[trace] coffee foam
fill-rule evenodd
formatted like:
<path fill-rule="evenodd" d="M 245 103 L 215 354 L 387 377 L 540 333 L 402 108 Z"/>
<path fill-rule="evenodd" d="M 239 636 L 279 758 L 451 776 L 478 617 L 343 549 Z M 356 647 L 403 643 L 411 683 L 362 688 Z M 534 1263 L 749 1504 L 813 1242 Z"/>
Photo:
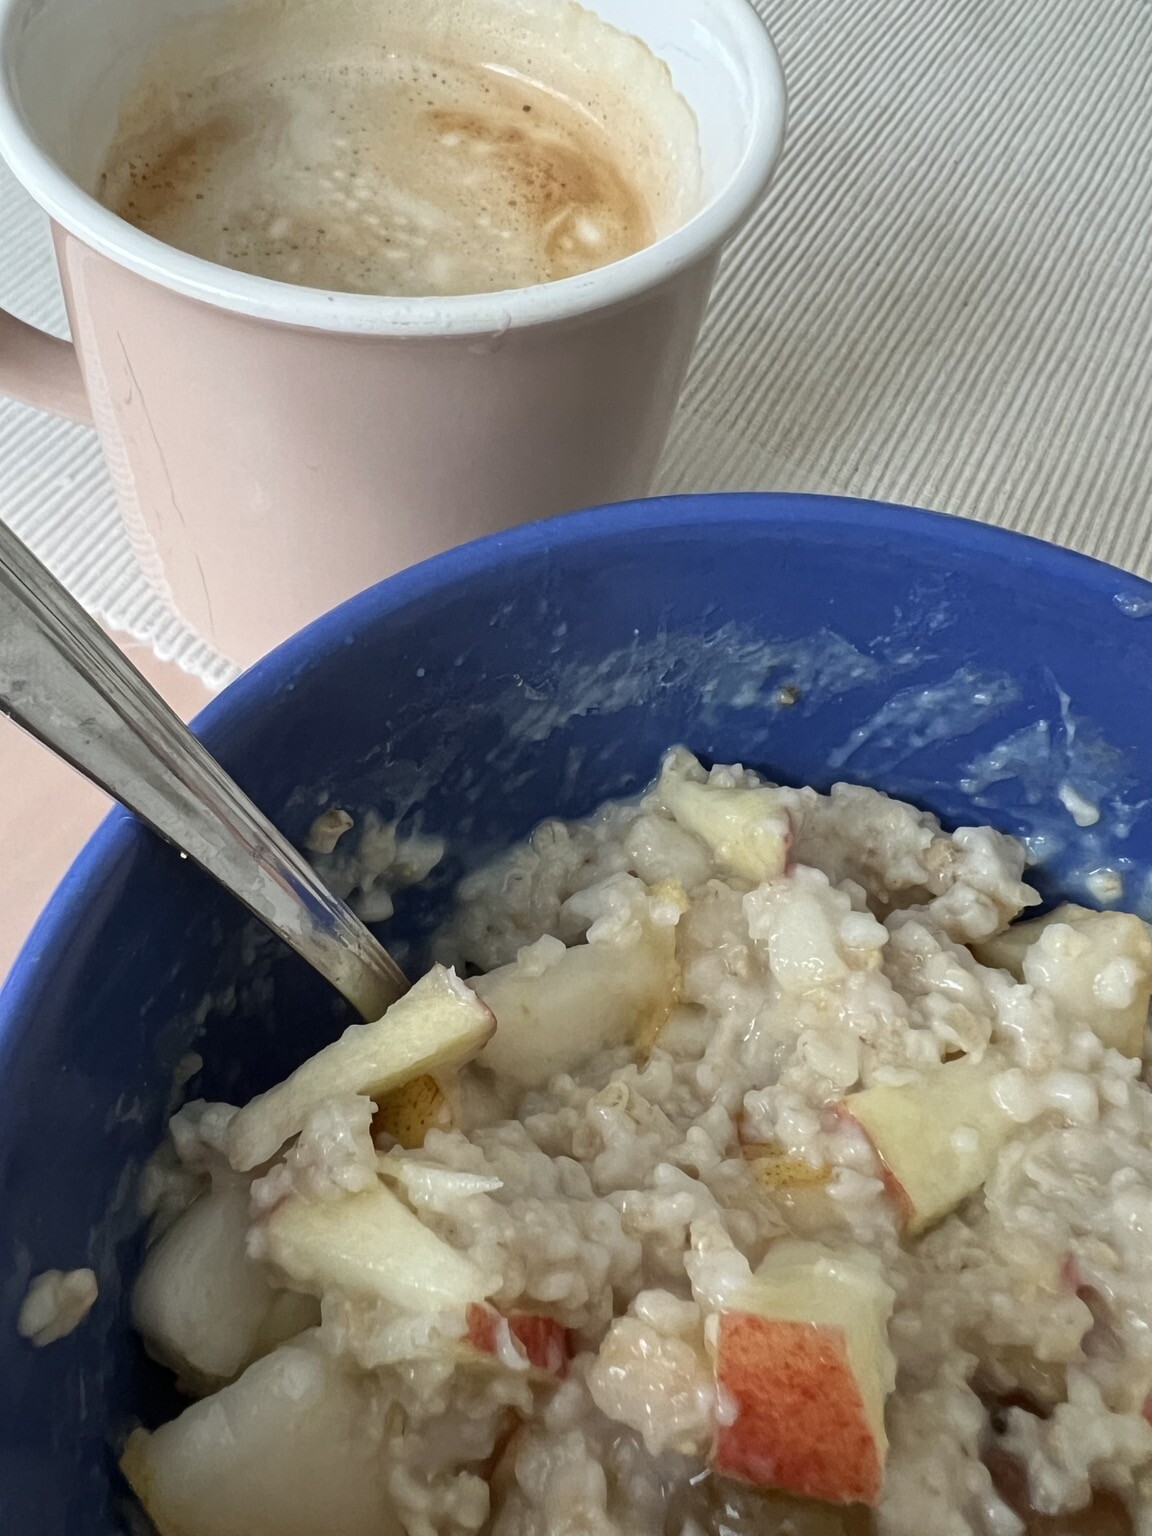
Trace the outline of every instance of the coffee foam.
<path fill-rule="evenodd" d="M 185 27 L 153 58 L 126 102 L 102 180 L 100 198 L 122 216 L 166 242 L 211 260 L 271 278 L 344 291 L 404 295 L 491 292 L 569 277 L 630 255 L 675 227 L 693 212 L 699 197 L 699 155 L 694 117 L 651 51 L 567 0 L 529 6 L 517 0 L 476 0 L 452 5 L 430 0 L 251 1 Z"/>

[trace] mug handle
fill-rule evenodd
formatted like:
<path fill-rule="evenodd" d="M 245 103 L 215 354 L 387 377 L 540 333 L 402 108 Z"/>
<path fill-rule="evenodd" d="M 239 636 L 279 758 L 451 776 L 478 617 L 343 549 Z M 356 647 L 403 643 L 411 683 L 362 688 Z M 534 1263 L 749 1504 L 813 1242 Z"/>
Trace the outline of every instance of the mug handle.
<path fill-rule="evenodd" d="M 0 393 L 82 424 L 93 425 L 93 419 L 77 355 L 72 344 L 52 336 L 0 309 Z"/>

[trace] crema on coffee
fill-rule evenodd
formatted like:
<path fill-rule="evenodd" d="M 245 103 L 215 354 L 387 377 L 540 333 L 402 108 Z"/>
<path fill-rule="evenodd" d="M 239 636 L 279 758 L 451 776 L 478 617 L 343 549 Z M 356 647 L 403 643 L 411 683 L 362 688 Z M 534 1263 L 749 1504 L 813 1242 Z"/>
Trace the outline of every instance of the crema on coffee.
<path fill-rule="evenodd" d="M 100 200 L 126 220 L 166 243 L 231 268 L 287 282 L 350 292 L 413 296 L 492 292 L 568 278 L 627 257 L 674 229 L 695 211 L 701 194 L 696 122 L 665 66 L 645 45 L 568 0 L 526 5 L 517 0 L 249 0 L 173 31 L 125 99 L 100 184 Z"/>

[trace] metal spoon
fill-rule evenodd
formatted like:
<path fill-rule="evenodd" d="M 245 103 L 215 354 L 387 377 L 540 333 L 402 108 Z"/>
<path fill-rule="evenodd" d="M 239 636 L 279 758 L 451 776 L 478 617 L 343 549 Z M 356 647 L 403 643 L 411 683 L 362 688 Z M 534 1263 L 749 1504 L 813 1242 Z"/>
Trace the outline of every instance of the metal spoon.
<path fill-rule="evenodd" d="M 0 522 L 0 709 L 72 766 L 124 805 L 222 885 L 328 980 L 367 1019 L 377 1019 L 408 987 L 402 970 L 348 907 L 327 889 L 311 867 L 229 777 L 119 649 L 12 532 Z"/>

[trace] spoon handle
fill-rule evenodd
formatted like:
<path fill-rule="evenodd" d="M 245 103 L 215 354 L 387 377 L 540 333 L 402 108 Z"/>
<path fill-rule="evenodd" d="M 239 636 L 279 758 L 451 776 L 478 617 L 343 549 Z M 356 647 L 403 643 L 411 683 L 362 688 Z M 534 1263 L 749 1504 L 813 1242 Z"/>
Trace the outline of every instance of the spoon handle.
<path fill-rule="evenodd" d="M 238 787 L 112 641 L 21 542 L 0 521 L 0 709 L 199 865 L 328 979 L 365 1018 L 376 1019 L 408 988 L 403 972 L 349 908 L 326 888 L 316 873 Z"/>

